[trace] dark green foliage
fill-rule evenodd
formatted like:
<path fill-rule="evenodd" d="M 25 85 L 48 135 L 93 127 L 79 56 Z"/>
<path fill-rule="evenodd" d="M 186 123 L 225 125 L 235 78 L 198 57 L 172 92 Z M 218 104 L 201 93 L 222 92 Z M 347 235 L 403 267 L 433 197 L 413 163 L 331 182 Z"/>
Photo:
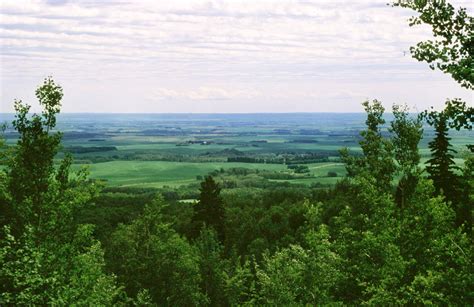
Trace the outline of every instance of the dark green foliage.
<path fill-rule="evenodd" d="M 225 212 L 223 202 L 220 193 L 221 189 L 217 183 L 214 180 L 212 176 L 207 176 L 202 183 L 201 181 L 200 193 L 198 202 L 195 206 L 193 220 L 196 224 L 197 230 L 198 231 L 205 225 L 214 228 L 217 233 L 220 240 L 224 241 L 224 218 Z"/>
<path fill-rule="evenodd" d="M 308 167 L 304 165 L 289 164 L 287 167 L 289 168 L 287 169 L 291 169 L 296 173 L 308 173 L 310 172 Z"/>
<path fill-rule="evenodd" d="M 201 284 L 201 291 L 206 295 L 209 300 L 209 306 L 221 306 L 226 305 L 226 302 L 224 293 L 225 283 L 224 274 L 225 264 L 221 257 L 223 256 L 223 247 L 219 241 L 215 230 L 211 228 L 203 228 L 199 236 L 194 243 L 199 253 L 199 262 L 200 274 L 202 279 Z"/>
<path fill-rule="evenodd" d="M 457 168 L 453 159 L 453 153 L 456 153 L 449 142 L 447 122 L 447 119 L 444 113 L 440 113 L 435 120 L 433 124 L 436 132 L 435 137 L 429 144 L 432 157 L 428 160 L 426 169 L 429 174 L 429 178 L 433 180 L 437 193 L 443 193 L 449 201 L 456 201 L 457 190 L 458 186 L 458 177 L 455 173 L 456 168 Z"/>
<path fill-rule="evenodd" d="M 78 154 L 85 153 L 105 152 L 112 151 L 117 151 L 117 147 L 113 146 L 95 146 L 91 147 L 75 146 L 69 146 L 71 147 L 64 148 L 63 151 L 70 153 Z"/>
<path fill-rule="evenodd" d="M 129 225 L 121 224 L 113 234 L 109 248 L 107 252 L 107 257 L 110 268 L 125 285 L 127 293 L 132 296 L 138 295 L 142 289 L 146 289 L 153 301 L 161 305 L 170 306 L 178 305 L 183 306 L 198 305 L 207 301 L 206 295 L 202 294 L 199 287 L 201 280 L 199 265 L 200 260 L 198 250 L 189 244 L 187 240 L 178 235 L 169 225 L 163 222 L 162 210 L 166 205 L 161 197 L 157 197 L 153 202 L 146 206 L 144 212 Z"/>

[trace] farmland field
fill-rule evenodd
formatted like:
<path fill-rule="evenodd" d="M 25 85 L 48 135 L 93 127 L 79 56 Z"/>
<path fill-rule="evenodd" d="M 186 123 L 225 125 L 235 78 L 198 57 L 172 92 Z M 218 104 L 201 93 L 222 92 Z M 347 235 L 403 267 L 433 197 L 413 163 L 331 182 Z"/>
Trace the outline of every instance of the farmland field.
<path fill-rule="evenodd" d="M 220 174 L 222 180 L 241 182 L 245 181 L 247 185 L 254 185 L 287 183 L 307 185 L 333 185 L 345 175 L 344 165 L 339 162 L 339 148 L 348 147 L 354 155 L 360 153 L 358 142 L 360 138 L 359 133 L 364 128 L 365 114 L 355 113 L 340 114 L 336 113 L 291 113 L 287 114 L 64 114 L 59 117 L 58 129 L 64 132 L 62 149 L 57 158 L 62 158 L 65 153 L 71 153 L 75 160 L 74 168 L 88 167 L 91 178 L 103 180 L 109 187 L 141 187 L 158 188 L 166 186 L 173 187 L 196 184 L 208 173 Z M 452 143 L 459 153 L 455 156 L 459 162 L 465 146 L 472 136 L 469 132 L 452 132 Z M 423 162 L 427 160 L 429 152 L 427 145 L 433 134 L 431 127 L 426 127 L 420 150 Z M 18 136 L 8 126 L 5 135 L 8 144 L 13 144 Z M 10 123 L 14 115 L 5 114 L 1 120 Z M 385 126 L 384 134 L 389 135 Z"/>
<path fill-rule="evenodd" d="M 263 170 L 283 173 L 287 172 L 286 166 L 281 164 L 234 163 L 218 162 L 181 162 L 159 161 L 111 161 L 107 162 L 85 165 L 80 166 L 87 167 L 91 173 L 91 177 L 97 179 L 105 179 L 109 185 L 114 186 L 134 187 L 132 186 L 149 187 L 176 186 L 196 182 L 197 176 L 203 176 L 215 170 L 235 168 L 242 168 Z M 292 183 L 308 184 L 317 182 L 326 183 L 334 183 L 337 178 L 326 178 L 327 171 L 336 171 L 343 175 L 344 169 L 341 163 L 329 163 L 308 164 L 310 174 L 314 176 L 291 180 Z M 276 182 L 285 180 L 271 180 Z"/>

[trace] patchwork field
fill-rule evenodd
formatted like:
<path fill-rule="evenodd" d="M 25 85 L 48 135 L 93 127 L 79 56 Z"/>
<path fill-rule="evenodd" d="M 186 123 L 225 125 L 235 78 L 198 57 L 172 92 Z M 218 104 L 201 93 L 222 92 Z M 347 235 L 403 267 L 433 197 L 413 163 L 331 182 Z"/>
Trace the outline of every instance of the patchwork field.
<path fill-rule="evenodd" d="M 146 187 L 158 187 L 169 186 L 173 187 L 198 182 L 198 176 L 204 176 L 213 171 L 228 170 L 234 168 L 240 168 L 269 171 L 280 173 L 290 173 L 285 165 L 278 164 L 236 163 L 221 162 L 223 163 L 207 162 L 196 163 L 184 162 L 152 161 L 111 161 L 107 162 L 85 165 L 75 165 L 76 169 L 83 167 L 88 168 L 91 174 L 91 178 L 102 179 L 106 181 L 108 185 L 114 186 L 131 187 L 135 186 Z M 335 183 L 338 178 L 328 178 L 326 174 L 330 171 L 336 172 L 341 175 L 345 173 L 343 164 L 338 163 L 320 163 L 307 165 L 310 171 L 308 177 L 289 180 L 270 180 L 276 182 L 288 182 L 300 184 L 310 184 L 319 182 L 324 184 L 331 183 Z"/>
<path fill-rule="evenodd" d="M 59 117 L 58 129 L 64 132 L 62 146 L 58 159 L 69 153 L 74 156 L 75 168 L 88 167 L 92 178 L 104 180 L 109 187 L 145 187 L 158 188 L 166 186 L 173 187 L 198 184 L 202 177 L 210 173 L 221 176 L 221 180 L 247 186 L 286 183 L 309 185 L 332 185 L 345 175 L 344 165 L 340 164 L 338 151 L 345 146 L 354 154 L 360 154 L 360 131 L 365 128 L 365 114 L 296 113 L 292 114 L 64 114 Z M 473 137 L 472 132 L 453 132 L 451 134 L 453 147 L 458 151 L 456 158 L 459 164 L 465 147 Z M 430 127 L 425 127 L 424 137 L 420 144 L 420 152 L 425 163 L 429 156 L 428 143 L 434 134 Z M 5 134 L 7 144 L 14 144 L 18 135 L 7 127 Z M 8 113 L 3 119 L 6 123 L 14 118 Z M 386 126 L 383 133 L 389 136 Z"/>

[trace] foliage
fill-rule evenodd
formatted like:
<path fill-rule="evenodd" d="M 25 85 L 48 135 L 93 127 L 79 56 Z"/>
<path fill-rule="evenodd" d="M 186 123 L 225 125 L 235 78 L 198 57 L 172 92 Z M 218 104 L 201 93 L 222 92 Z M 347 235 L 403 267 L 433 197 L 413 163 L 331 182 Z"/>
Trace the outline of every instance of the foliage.
<path fill-rule="evenodd" d="M 214 306 L 222 306 L 227 304 L 224 296 L 224 289 L 225 285 L 224 278 L 224 274 L 225 264 L 221 257 L 223 256 L 223 248 L 218 239 L 217 234 L 213 228 L 202 228 L 199 236 L 194 243 L 198 251 L 199 257 L 199 261 L 200 275 L 202 279 L 201 286 L 202 292 L 206 295 L 209 300 L 209 305 Z"/>
<path fill-rule="evenodd" d="M 2 207 L 7 209 L 1 220 L 4 225 L 2 237 L 6 238 L 0 244 L 0 273 L 1 287 L 0 300 L 1 304 L 38 305 L 71 305 L 108 305 L 126 300 L 112 275 L 108 275 L 103 271 L 104 264 L 103 253 L 100 243 L 91 236 L 93 229 L 90 225 L 77 226 L 74 222 L 74 215 L 78 208 L 85 205 L 96 192 L 96 188 L 87 182 L 85 172 L 70 173 L 71 158 L 67 156 L 61 162 L 58 168 L 54 168 L 54 157 L 58 150 L 61 133 L 50 133 L 56 123 L 56 116 L 59 112 L 62 89 L 49 77 L 36 91 L 36 95 L 44 109 L 41 115 L 28 115 L 30 107 L 17 100 L 15 106 L 17 113 L 13 125 L 21 135 L 7 165 L 6 173 L 0 179 Z"/>
<path fill-rule="evenodd" d="M 393 122 L 386 128 L 382 104 L 376 100 L 363 104 L 367 114 L 366 129 L 360 133 L 361 155 L 351 156 L 347 149 L 341 153 L 349 176 L 330 188 L 274 183 L 277 179 L 295 180 L 293 172 L 308 171 L 312 175 L 332 175 L 338 168 L 322 169 L 306 163 L 317 158 L 317 154 L 296 152 L 267 153 L 253 162 L 291 161 L 290 171 L 277 164 L 242 167 L 241 163 L 226 164 L 212 163 L 197 167 L 191 163 L 184 164 L 192 185 L 178 190 L 163 188 L 164 197 L 152 190 L 109 190 L 98 195 L 98 183 L 88 180 L 86 171 L 73 172 L 72 157 L 57 152 L 62 134 L 54 131 L 63 89 L 48 78 L 36 93 L 44 110 L 40 115 L 29 115 L 29 106 L 17 100 L 14 127 L 19 132 L 19 140 L 13 151 L 0 151 L 9 157 L 5 171 L 0 170 L 0 222 L 3 228 L 0 244 L 0 305 L 133 305 L 137 306 L 336 305 L 469 305 L 474 297 L 472 268 L 473 248 L 470 236 L 474 164 L 472 156 L 466 158 L 462 172 L 455 173 L 447 129 L 472 129 L 472 109 L 460 100 L 449 100 L 443 112 L 427 111 L 417 118 L 411 116 L 405 106 L 393 106 Z M 420 60 L 425 60 L 451 75 L 465 87 L 472 88 L 472 73 L 464 69 L 472 64 L 470 44 L 473 38 L 462 37 L 472 22 L 462 9 L 456 12 L 444 1 L 398 1 L 397 5 L 409 7 L 422 13 L 415 21 L 431 24 L 439 41 L 421 43 L 411 51 Z M 420 155 L 418 151 L 423 119 L 435 127 L 437 137 L 429 144 L 432 154 L 427 169 L 430 178 L 425 178 L 419 169 Z M 173 163 L 150 162 L 141 165 L 138 173 L 153 164 L 155 168 L 146 171 L 153 176 L 166 165 L 168 179 L 181 180 Z M 198 140 L 204 157 L 218 157 L 209 149 L 219 150 L 220 145 Z M 301 149 L 317 140 L 292 138 L 294 147 Z M 113 168 L 117 182 L 134 182 L 135 178 L 129 178 Z M 250 151 L 272 145 L 266 140 L 252 143 Z M 233 154 L 249 162 L 243 150 L 226 150 L 225 154 Z M 193 179 L 204 170 L 212 173 L 199 184 Z M 185 194 L 193 199 L 179 203 Z M 323 166 L 341 167 L 329 162 Z M 55 165 L 54 157 L 63 159 Z"/>
<path fill-rule="evenodd" d="M 350 156 L 347 149 L 341 150 L 341 158 L 346 164 L 346 168 L 349 176 L 353 176 L 365 174 L 369 176 L 373 176 L 377 181 L 380 188 L 386 190 L 390 188 L 393 174 L 395 171 L 395 165 L 392 156 L 393 146 L 391 142 L 383 138 L 381 131 L 381 125 L 385 124 L 383 117 L 384 109 L 380 101 L 375 100 L 371 102 L 365 101 L 363 105 L 367 113 L 367 119 L 366 121 L 367 129 L 361 132 L 362 139 L 359 143 L 363 152 L 363 157 Z"/>
<path fill-rule="evenodd" d="M 406 199 L 413 193 L 419 171 L 420 155 L 418 149 L 418 145 L 422 137 L 423 132 L 421 119 L 419 117 L 411 118 L 408 112 L 408 108 L 404 106 L 393 105 L 393 113 L 394 119 L 389 130 L 393 135 L 392 140 L 394 148 L 394 158 L 397 163 L 397 172 L 401 177 L 398 183 L 397 189 L 395 197 L 398 205 L 403 209 L 405 206 Z"/>
<path fill-rule="evenodd" d="M 418 16 L 410 18 L 410 26 L 422 24 L 426 24 L 431 27 L 434 39 L 420 42 L 414 47 L 409 48 L 413 57 L 419 61 L 423 61 L 429 63 L 432 69 L 436 68 L 448 74 L 462 86 L 469 89 L 474 89 L 474 62 L 473 58 L 474 52 L 474 38 L 472 34 L 474 30 L 474 18 L 468 15 L 466 8 L 455 9 L 452 4 L 445 0 L 396 0 L 393 5 L 409 8 L 420 14 Z"/>
<path fill-rule="evenodd" d="M 200 194 L 198 202 L 194 208 L 194 214 L 193 221 L 197 223 L 197 227 L 200 229 L 205 225 L 213 228 L 217 232 L 218 236 L 221 241 L 224 239 L 224 216 L 225 212 L 222 199 L 220 195 L 221 189 L 211 176 L 207 176 L 201 184 L 200 190 Z"/>
<path fill-rule="evenodd" d="M 199 256 L 198 251 L 172 229 L 169 224 L 163 223 L 162 212 L 165 203 L 160 195 L 152 203 L 146 206 L 143 213 L 129 225 L 121 224 L 113 234 L 107 257 L 110 268 L 125 285 L 128 295 L 135 296 L 140 293 L 141 289 L 146 289 L 154 302 L 160 305 L 197 305 L 207 301 L 206 296 L 202 294 L 199 287 L 201 280 L 199 269 Z"/>
<path fill-rule="evenodd" d="M 457 168 L 454 162 L 452 153 L 455 153 L 449 142 L 447 122 L 445 114 L 441 112 L 433 119 L 433 123 L 436 133 L 435 138 L 428 144 L 432 154 L 432 158 L 428 160 L 426 169 L 429 174 L 430 179 L 432 179 L 437 192 L 441 192 L 451 201 L 455 201 L 456 199 L 458 184 L 458 178 L 454 171 Z"/>

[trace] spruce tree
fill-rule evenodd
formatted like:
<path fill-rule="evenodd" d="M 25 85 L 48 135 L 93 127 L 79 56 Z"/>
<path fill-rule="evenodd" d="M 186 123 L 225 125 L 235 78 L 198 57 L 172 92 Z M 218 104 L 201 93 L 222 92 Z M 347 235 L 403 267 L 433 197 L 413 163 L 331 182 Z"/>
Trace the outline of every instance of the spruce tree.
<path fill-rule="evenodd" d="M 457 168 L 453 159 L 453 153 L 457 152 L 452 148 L 448 134 L 448 117 L 442 112 L 435 115 L 435 113 L 431 113 L 432 123 L 435 129 L 435 137 L 429 144 L 429 148 L 431 152 L 431 159 L 428 160 L 426 169 L 429 174 L 429 178 L 433 180 L 434 186 L 438 194 L 442 193 L 446 198 L 449 201 L 456 203 L 458 184 L 458 176 L 454 173 Z"/>
<path fill-rule="evenodd" d="M 222 199 L 220 195 L 221 188 L 219 186 L 214 180 L 212 176 L 206 176 L 203 182 L 201 182 L 199 201 L 194 208 L 194 215 L 193 219 L 197 224 L 197 229 L 196 237 L 199 233 L 199 230 L 205 225 L 213 228 L 217 232 L 219 240 L 223 241 L 224 235 L 224 215 L 225 213 Z"/>

